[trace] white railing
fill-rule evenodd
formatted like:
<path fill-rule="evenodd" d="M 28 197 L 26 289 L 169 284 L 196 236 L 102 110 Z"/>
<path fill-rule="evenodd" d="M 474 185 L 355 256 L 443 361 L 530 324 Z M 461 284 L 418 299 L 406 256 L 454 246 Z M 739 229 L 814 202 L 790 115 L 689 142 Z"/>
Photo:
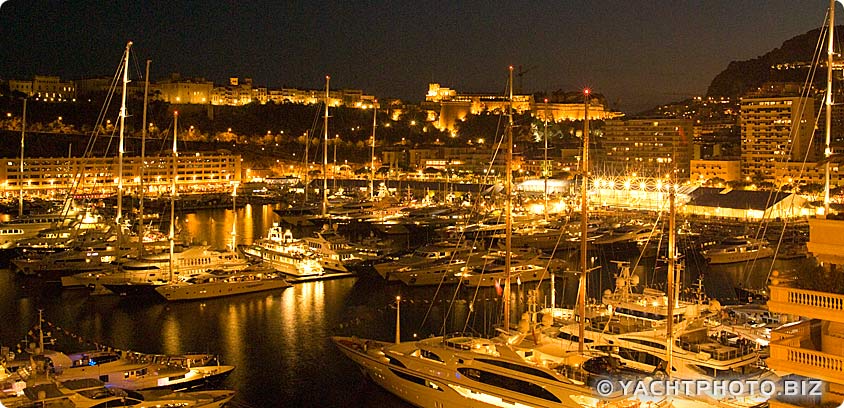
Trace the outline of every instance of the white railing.
<path fill-rule="evenodd" d="M 840 356 L 822 352 L 785 345 L 783 341 L 770 344 L 770 357 L 769 361 L 773 360 L 779 362 L 789 363 L 800 366 L 804 371 L 805 375 L 809 375 L 816 378 L 844 378 L 844 356 Z"/>
<path fill-rule="evenodd" d="M 806 316 L 808 313 L 819 312 L 823 312 L 832 313 L 839 318 L 844 318 L 844 295 L 779 286 L 770 286 L 771 292 L 769 302 L 772 311 L 783 312 L 802 315 Z M 784 308 L 797 309 L 800 311 L 788 310 L 778 310 Z M 825 315 L 822 319 L 827 320 Z"/>

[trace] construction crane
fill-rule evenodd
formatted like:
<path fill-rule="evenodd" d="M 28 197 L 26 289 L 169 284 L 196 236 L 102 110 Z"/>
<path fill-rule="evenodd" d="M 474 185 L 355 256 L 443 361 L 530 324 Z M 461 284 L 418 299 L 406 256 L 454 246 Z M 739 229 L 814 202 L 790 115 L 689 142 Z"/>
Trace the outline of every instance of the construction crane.
<path fill-rule="evenodd" d="M 523 91 L 523 75 L 535 69 L 537 66 L 535 65 L 525 68 L 521 65 L 518 66 L 518 72 L 515 74 L 517 75 L 519 84 L 517 93 L 521 94 Z"/>

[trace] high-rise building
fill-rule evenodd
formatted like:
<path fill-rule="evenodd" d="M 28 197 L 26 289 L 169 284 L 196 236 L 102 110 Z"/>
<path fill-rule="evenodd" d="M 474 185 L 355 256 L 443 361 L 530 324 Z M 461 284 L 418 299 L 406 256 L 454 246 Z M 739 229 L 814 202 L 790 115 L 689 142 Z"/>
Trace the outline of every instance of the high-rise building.
<path fill-rule="evenodd" d="M 742 140 L 741 145 L 741 165 L 742 175 L 746 180 L 754 182 L 770 182 L 776 185 L 782 184 L 776 177 L 776 170 L 782 163 L 790 161 L 813 161 L 818 159 L 811 154 L 807 156 L 814 131 L 814 99 L 797 96 L 773 96 L 742 98 L 740 116 Z"/>
<path fill-rule="evenodd" d="M 671 174 L 676 168 L 676 178 L 688 180 L 690 172 L 690 163 L 693 152 L 693 124 L 692 119 L 638 118 L 636 119 L 621 119 L 607 120 L 604 125 L 603 154 L 593 165 L 600 171 L 618 175 L 627 175 L 635 173 L 643 177 L 664 177 Z"/>

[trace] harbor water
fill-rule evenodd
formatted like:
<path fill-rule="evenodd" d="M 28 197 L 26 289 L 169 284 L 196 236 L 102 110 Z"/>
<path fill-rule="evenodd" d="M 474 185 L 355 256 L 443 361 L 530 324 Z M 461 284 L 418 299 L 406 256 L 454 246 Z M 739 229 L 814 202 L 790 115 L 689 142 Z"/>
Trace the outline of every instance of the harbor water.
<path fill-rule="evenodd" d="M 500 320 L 502 303 L 497 288 L 455 290 L 454 286 L 413 288 L 385 281 L 373 273 L 348 278 L 300 283 L 283 290 L 192 302 L 169 302 L 155 299 L 140 300 L 117 296 L 91 296 L 81 290 L 66 290 L 34 280 L 18 278 L 6 271 L 0 271 L 0 345 L 15 348 L 37 321 L 41 309 L 47 322 L 74 334 L 79 350 L 93 348 L 92 343 L 146 353 L 179 354 L 190 352 L 209 352 L 221 355 L 224 363 L 237 366 L 223 386 L 238 391 L 231 407 L 267 407 L 286 406 L 309 407 L 407 407 L 405 403 L 365 379 L 354 364 L 343 356 L 330 340 L 331 335 L 351 335 L 389 341 L 395 337 L 396 297 L 401 296 L 401 339 L 405 341 L 418 337 L 461 331 L 487 335 Z M 179 223 L 182 229 L 181 239 L 220 248 L 231 245 L 233 229 L 238 244 L 247 244 L 263 235 L 278 218 L 271 206 L 246 206 L 233 214 L 231 210 L 205 210 L 183 216 Z M 733 286 L 762 288 L 771 269 L 786 270 L 805 266 L 811 260 L 783 261 L 764 260 L 750 266 L 742 264 L 711 268 L 690 256 L 682 279 L 688 288 L 701 276 L 708 295 L 726 299 L 734 296 Z M 639 260 L 638 251 L 596 251 L 589 261 L 600 268 L 590 275 L 590 297 L 597 298 L 602 291 L 613 287 L 614 260 L 639 261 L 636 271 L 643 283 L 658 286 L 665 282 L 652 258 Z M 571 305 L 576 297 L 577 283 L 575 274 L 562 273 L 556 281 L 558 303 Z M 527 306 L 536 284 L 513 284 L 512 314 L 515 320 Z M 536 301 L 541 307 L 550 301 L 550 282 L 541 282 Z M 577 264 L 576 253 L 566 257 L 572 270 Z"/>

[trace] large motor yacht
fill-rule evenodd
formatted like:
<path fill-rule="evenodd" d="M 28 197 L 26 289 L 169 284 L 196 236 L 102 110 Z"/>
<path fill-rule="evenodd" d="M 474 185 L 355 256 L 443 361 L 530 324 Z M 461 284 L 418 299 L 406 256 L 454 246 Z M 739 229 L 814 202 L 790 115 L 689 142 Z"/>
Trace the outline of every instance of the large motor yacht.
<path fill-rule="evenodd" d="M 770 247 L 768 241 L 763 239 L 757 239 L 743 236 L 726 239 L 719 244 L 703 251 L 702 254 L 709 264 L 723 264 L 741 262 L 771 257 L 774 255 L 774 249 Z"/>
<path fill-rule="evenodd" d="M 278 224 L 274 224 L 269 230 L 266 238 L 262 238 L 249 245 L 241 245 L 237 248 L 248 258 L 274 268 L 279 272 L 295 278 L 303 278 L 323 275 L 325 271 L 320 263 L 319 258 L 303 241 L 294 239 L 291 231 L 282 229 Z"/>

